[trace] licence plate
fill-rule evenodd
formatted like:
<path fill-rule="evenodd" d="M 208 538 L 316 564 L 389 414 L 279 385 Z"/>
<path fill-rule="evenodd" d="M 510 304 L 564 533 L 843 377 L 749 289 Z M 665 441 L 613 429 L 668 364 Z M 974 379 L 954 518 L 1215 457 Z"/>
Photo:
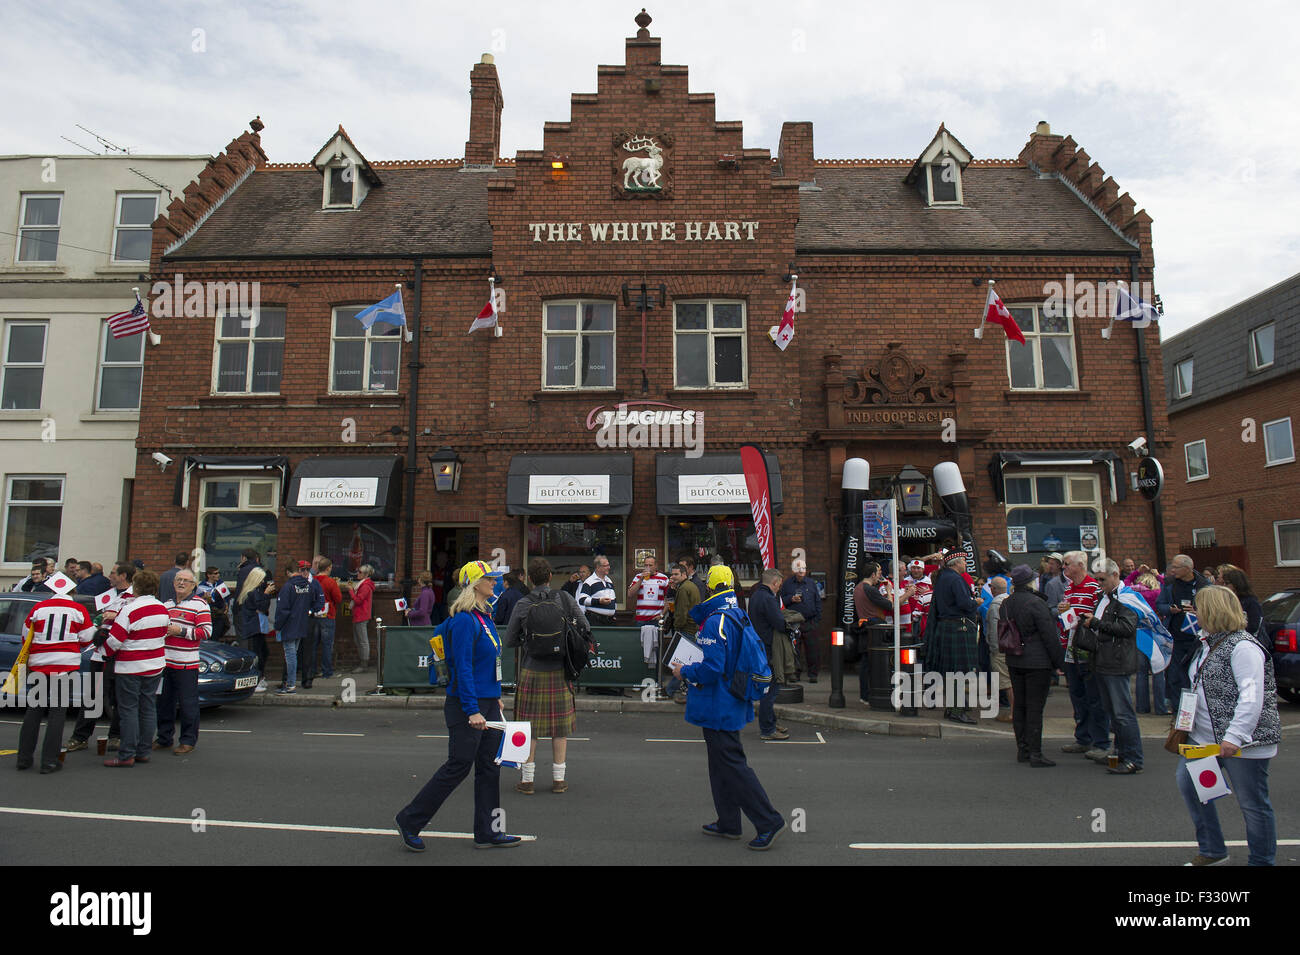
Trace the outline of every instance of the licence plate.
<path fill-rule="evenodd" d="M 234 688 L 238 690 L 256 686 L 258 682 L 258 676 L 254 675 L 253 676 L 241 677 L 235 680 Z"/>

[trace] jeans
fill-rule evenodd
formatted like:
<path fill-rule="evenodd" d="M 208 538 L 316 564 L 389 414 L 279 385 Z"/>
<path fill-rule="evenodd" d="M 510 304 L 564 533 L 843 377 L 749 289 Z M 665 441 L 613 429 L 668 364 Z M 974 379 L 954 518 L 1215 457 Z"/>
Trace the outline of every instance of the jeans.
<path fill-rule="evenodd" d="M 104 696 L 109 715 L 109 727 L 108 734 L 110 738 L 120 738 L 120 716 L 117 703 L 115 678 L 112 666 L 99 661 L 92 661 L 90 665 L 90 673 L 102 672 L 104 676 Z M 73 730 L 71 739 L 83 742 L 89 741 L 99 718 L 87 716 L 83 708 Z"/>
<path fill-rule="evenodd" d="M 1130 675 L 1117 675 L 1097 674 L 1093 676 L 1097 684 L 1105 712 L 1114 731 L 1115 742 L 1119 758 L 1123 762 L 1131 762 L 1138 768 L 1143 768 L 1143 755 L 1140 728 L 1130 695 Z"/>
<path fill-rule="evenodd" d="M 776 726 L 776 720 L 774 710 L 775 700 L 781 685 L 774 682 L 769 687 L 768 691 L 757 704 L 757 710 L 760 733 L 764 735 L 769 735 L 775 732 Z"/>
<path fill-rule="evenodd" d="M 741 813 L 748 817 L 758 833 L 770 832 L 779 828 L 784 820 L 781 814 L 773 807 L 755 773 L 748 765 L 738 731 L 726 731 L 703 728 L 703 734 L 707 751 L 710 783 L 717 816 L 717 825 L 723 832 L 739 834 L 742 828 Z"/>
<path fill-rule="evenodd" d="M 364 668 L 369 664 L 369 658 L 368 621 L 353 622 L 353 632 L 354 640 L 358 650 L 359 658 L 359 666 Z"/>
<path fill-rule="evenodd" d="M 812 621 L 804 620 L 800 625 L 800 648 L 805 666 L 802 668 L 810 678 L 817 676 L 820 666 L 820 647 L 818 642 L 820 621 Z"/>
<path fill-rule="evenodd" d="M 246 638 L 247 649 L 257 654 L 258 660 L 258 669 L 262 680 L 265 680 L 267 671 L 266 666 L 269 654 L 265 634 L 257 633 Z"/>
<path fill-rule="evenodd" d="M 1043 712 L 1049 691 L 1051 677 L 1055 671 L 1048 669 L 1023 669 L 1008 665 L 1014 697 L 1014 706 L 1012 710 L 1013 728 L 1019 754 L 1030 757 L 1042 757 Z"/>
<path fill-rule="evenodd" d="M 1248 866 L 1270 866 L 1274 864 L 1277 843 L 1274 813 L 1268 797 L 1268 769 L 1270 760 L 1233 757 L 1219 759 L 1243 814 L 1249 851 Z M 1176 770 L 1177 783 L 1195 827 L 1199 854 L 1213 858 L 1226 857 L 1227 851 L 1214 800 L 1202 805 L 1196 791 L 1195 786 L 1186 768 L 1187 760 L 1180 758 Z"/>
<path fill-rule="evenodd" d="M 298 670 L 298 652 L 301 638 L 284 638 L 282 643 L 285 660 L 285 687 L 295 687 Z"/>
<path fill-rule="evenodd" d="M 178 708 L 181 726 L 179 744 L 194 746 L 197 742 L 199 725 L 198 670 L 167 667 L 162 673 L 162 691 L 157 700 L 157 727 L 156 734 L 158 742 L 165 746 L 172 745 Z"/>
<path fill-rule="evenodd" d="M 490 842 L 497 833 L 493 829 L 500 803 L 499 790 L 500 766 L 494 762 L 503 733 L 499 730 L 471 728 L 458 696 L 448 696 L 444 707 L 449 733 L 448 758 L 410 803 L 397 814 L 397 820 L 404 830 L 418 834 L 438 810 L 446 799 L 468 775 L 471 769 L 475 770 L 473 831 L 475 843 Z M 498 699 L 479 699 L 479 711 L 488 722 L 502 720 Z"/>
<path fill-rule="evenodd" d="M 117 673 L 115 677 L 121 726 L 120 744 L 118 758 L 123 760 L 150 756 L 156 728 L 156 695 L 161 679 L 161 673 L 150 676 Z"/>
<path fill-rule="evenodd" d="M 316 661 L 317 647 L 319 643 L 319 618 L 311 617 L 308 621 L 308 626 L 306 634 L 302 639 L 298 651 L 299 666 L 304 684 L 310 684 L 316 672 Z"/>
<path fill-rule="evenodd" d="M 1078 743 L 1104 750 L 1109 750 L 1109 728 L 1107 716 L 1102 704 L 1098 688 L 1089 664 L 1066 662 L 1063 668 L 1066 674 L 1075 723 L 1075 738 Z"/>
<path fill-rule="evenodd" d="M 334 673 L 334 661 L 333 656 L 336 620 L 332 618 L 321 618 L 319 622 L 320 632 L 320 639 L 319 668 L 323 677 L 328 678 L 332 677 Z"/>
<path fill-rule="evenodd" d="M 1151 671 L 1149 658 L 1144 653 L 1139 653 L 1139 668 L 1136 684 L 1136 708 L 1139 713 L 1149 713 L 1153 711 L 1157 714 L 1164 715 L 1170 711 L 1166 698 L 1166 670 L 1155 674 Z"/>

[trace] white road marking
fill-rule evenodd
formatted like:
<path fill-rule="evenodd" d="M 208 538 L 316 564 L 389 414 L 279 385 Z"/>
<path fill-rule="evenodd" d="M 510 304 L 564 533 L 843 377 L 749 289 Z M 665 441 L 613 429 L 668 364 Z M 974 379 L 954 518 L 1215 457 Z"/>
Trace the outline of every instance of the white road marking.
<path fill-rule="evenodd" d="M 647 738 L 645 742 L 668 743 L 703 743 L 704 739 L 669 739 Z"/>
<path fill-rule="evenodd" d="M 1280 728 L 1285 731 L 1286 730 L 1300 728 L 1300 723 L 1295 724 L 1284 725 Z"/>
<path fill-rule="evenodd" d="M 420 734 L 415 738 L 424 739 L 447 739 L 450 737 L 445 734 Z"/>
<path fill-rule="evenodd" d="M 364 737 L 365 733 L 340 733 L 318 732 L 304 732 L 303 735 L 310 736 L 341 737 Z"/>
<path fill-rule="evenodd" d="M 249 730 L 227 729 L 214 729 L 204 727 L 200 729 L 202 733 L 219 733 L 242 734 L 250 734 L 254 731 Z"/>
<path fill-rule="evenodd" d="M 1199 845 L 1194 841 L 1181 841 L 1161 842 L 1151 841 L 1147 842 L 1090 842 L 1062 843 L 862 843 L 849 844 L 851 849 L 878 851 L 901 850 L 927 851 L 1056 850 L 1131 849 L 1175 848 L 1194 849 Z M 1300 839 L 1278 839 L 1277 845 L 1300 846 Z M 1243 840 L 1225 842 L 1228 847 L 1244 847 L 1248 844 Z"/>
<path fill-rule="evenodd" d="M 819 730 L 816 734 L 818 738 L 822 743 L 826 743 L 825 739 Z"/>
<path fill-rule="evenodd" d="M 204 826 L 243 829 L 263 829 L 270 830 L 392 836 L 396 826 L 380 829 L 351 827 L 204 819 Z M 167 817 L 21 808 L 0 806 L 0 813 L 113 821 L 185 825 L 190 827 L 196 820 L 191 817 Z M 473 839 L 473 833 L 441 832 L 424 831 L 419 834 L 426 838 Z M 536 841 L 536 835 L 522 835 L 523 841 Z"/>
<path fill-rule="evenodd" d="M 20 725 L 21 727 L 23 721 L 9 720 L 2 720 L 0 723 L 12 725 Z"/>
<path fill-rule="evenodd" d="M 590 738 L 574 737 L 567 737 L 566 739 L 570 741 L 590 741 Z M 539 737 L 537 740 L 548 741 L 552 739 L 552 737 Z"/>

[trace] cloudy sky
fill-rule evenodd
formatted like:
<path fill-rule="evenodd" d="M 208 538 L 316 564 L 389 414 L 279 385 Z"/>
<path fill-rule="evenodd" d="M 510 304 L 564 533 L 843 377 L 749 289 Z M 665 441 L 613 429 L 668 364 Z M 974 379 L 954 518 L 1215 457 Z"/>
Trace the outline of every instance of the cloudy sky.
<path fill-rule="evenodd" d="M 1156 284 L 1165 304 L 1165 337 L 1300 271 L 1300 125 L 1294 98 L 1300 88 L 1300 10 L 1285 3 L 1245 3 L 1165 2 L 1029 5 L 1019 2 L 958 3 L 936 0 L 909 6 L 843 2 L 651 0 L 652 34 L 663 39 L 663 62 L 689 66 L 691 90 L 716 93 L 718 119 L 744 121 L 746 146 L 775 149 L 783 120 L 813 120 L 818 158 L 916 157 L 942 120 L 978 158 L 1015 158 L 1038 119 L 1073 137 L 1155 219 Z M 0 122 L 0 149 L 7 154 L 79 152 L 60 135 L 94 146 L 78 123 L 137 153 L 215 153 L 259 113 L 266 125 L 262 141 L 272 161 L 306 161 L 341 122 L 370 160 L 460 157 L 468 131 L 468 72 L 483 51 L 495 54 L 505 99 L 502 152 L 541 147 L 543 121 L 569 119 L 569 93 L 595 91 L 597 63 L 621 64 L 640 3 L 579 2 L 450 4 L 393 0 L 285 0 L 201 2 L 9 2 L 0 9 L 0 50 L 13 73 Z"/>

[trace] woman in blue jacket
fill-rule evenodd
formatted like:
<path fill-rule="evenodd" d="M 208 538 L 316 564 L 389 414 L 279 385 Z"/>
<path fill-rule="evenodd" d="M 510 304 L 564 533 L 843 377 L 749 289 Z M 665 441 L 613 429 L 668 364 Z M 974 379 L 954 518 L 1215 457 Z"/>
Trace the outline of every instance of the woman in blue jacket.
<path fill-rule="evenodd" d="M 784 825 L 783 816 L 773 807 L 754 771 L 748 766 L 739 733 L 754 717 L 753 705 L 729 693 L 725 674 L 734 671 L 742 632 L 740 623 L 721 612 L 727 608 L 738 608 L 732 571 L 722 564 L 710 568 L 707 581 L 710 597 L 693 607 L 689 615 L 701 626 L 695 640 L 705 656 L 700 662 L 684 666 L 673 664 L 673 676 L 692 685 L 687 697 L 685 720 L 702 728 L 707 749 L 710 781 L 718 819 L 701 827 L 704 834 L 733 840 L 741 838 L 742 810 L 757 830 L 756 838 L 748 843 L 750 849 L 767 850 Z"/>
<path fill-rule="evenodd" d="M 445 645 L 450 676 L 445 707 L 449 738 L 449 758 L 415 797 L 395 818 L 405 848 L 422 852 L 426 846 L 418 834 L 473 767 L 475 771 L 474 847 L 479 848 L 516 846 L 522 838 L 492 830 L 499 808 L 499 766 L 495 761 L 503 736 L 500 730 L 486 728 L 489 721 L 501 722 L 501 643 L 492 620 L 491 601 L 498 574 L 484 561 L 472 561 L 460 569 L 458 577 L 461 591 L 452 604 Z"/>

